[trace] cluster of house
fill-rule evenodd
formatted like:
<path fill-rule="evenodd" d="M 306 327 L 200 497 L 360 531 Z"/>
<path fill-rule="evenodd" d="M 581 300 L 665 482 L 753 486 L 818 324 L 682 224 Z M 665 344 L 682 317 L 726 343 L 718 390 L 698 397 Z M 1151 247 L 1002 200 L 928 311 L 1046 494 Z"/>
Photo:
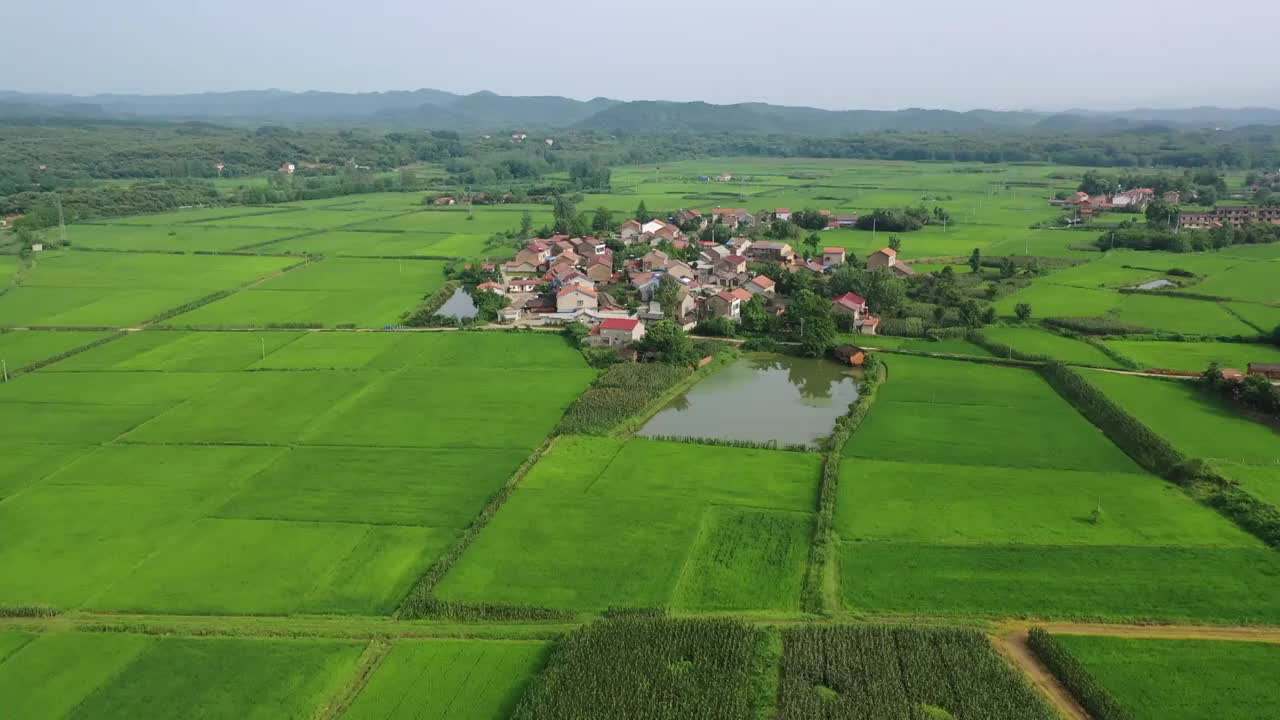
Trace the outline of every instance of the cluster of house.
<path fill-rule="evenodd" d="M 1266 223 L 1280 225 L 1280 206 L 1220 205 L 1210 211 L 1202 212 L 1182 212 L 1179 216 L 1179 229 L 1209 229 L 1227 226 L 1236 227 L 1258 223 Z"/>
<path fill-rule="evenodd" d="M 1067 198 L 1051 200 L 1049 204 L 1072 209 L 1077 218 L 1084 220 L 1106 211 L 1143 211 L 1156 199 L 1156 192 L 1151 188 L 1136 188 L 1113 194 L 1090 195 L 1081 191 Z M 1180 192 L 1170 191 L 1162 194 L 1162 198 L 1167 204 L 1176 205 L 1181 201 Z"/>
<path fill-rule="evenodd" d="M 561 235 L 529 241 L 510 262 L 485 268 L 500 271 L 501 282 L 485 282 L 476 289 L 506 295 L 511 302 L 499 315 L 503 322 L 531 325 L 552 324 L 576 321 L 593 326 L 587 342 L 603 345 L 627 345 L 643 336 L 644 322 L 669 319 L 690 330 L 700 321 L 716 317 L 739 322 L 744 304 L 758 296 L 775 315 L 785 312 L 786 300 L 778 296 L 775 280 L 764 274 L 748 270 L 749 263 L 767 263 L 787 272 L 822 274 L 847 263 L 846 250 L 840 247 L 825 247 L 820 258 L 806 259 L 783 241 L 755 241 L 739 235 L 723 243 L 691 240 L 673 223 L 662 220 L 624 223 L 615 238 L 624 245 L 648 247 L 645 254 L 615 263 L 614 253 L 601 238 Z M 833 311 L 850 316 L 854 327 L 868 334 L 876 333 L 880 320 L 870 313 L 865 300 L 853 294 L 833 300 Z M 915 272 L 887 247 L 869 255 L 865 267 L 907 277 Z M 671 256 L 660 247 L 687 248 L 696 243 L 697 259 L 685 260 Z M 667 277 L 675 283 L 675 302 L 659 303 L 659 290 Z M 756 221 L 750 213 L 731 211 L 720 222 L 739 224 Z M 687 226 L 701 216 L 697 211 L 682 211 L 675 217 Z M 639 309 L 632 314 L 621 297 L 639 299 Z"/>

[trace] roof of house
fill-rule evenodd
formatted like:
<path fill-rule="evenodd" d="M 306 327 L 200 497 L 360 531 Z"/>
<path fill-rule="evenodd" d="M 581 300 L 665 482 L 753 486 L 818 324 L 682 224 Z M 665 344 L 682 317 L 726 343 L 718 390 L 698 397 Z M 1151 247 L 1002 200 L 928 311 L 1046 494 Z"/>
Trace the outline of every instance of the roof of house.
<path fill-rule="evenodd" d="M 789 244 L 775 241 L 761 241 L 753 243 L 752 248 L 756 249 L 775 250 L 782 250 L 790 247 Z"/>
<path fill-rule="evenodd" d="M 759 275 L 754 277 L 749 281 L 760 287 L 765 289 L 774 287 L 776 284 L 774 280 L 764 275 Z"/>
<path fill-rule="evenodd" d="M 601 254 L 593 255 L 588 258 L 587 263 L 589 265 L 593 265 L 600 264 L 612 266 L 612 253 L 603 253 Z"/>
<path fill-rule="evenodd" d="M 897 255 L 897 251 L 891 248 L 886 247 L 872 253 L 871 252 L 871 256 L 878 254 L 883 254 L 891 257 Z"/>
<path fill-rule="evenodd" d="M 745 263 L 748 261 L 746 257 L 739 255 L 731 255 L 724 256 L 721 260 L 722 262 L 726 262 L 734 264 L 740 264 Z"/>
<path fill-rule="evenodd" d="M 833 303 L 854 309 L 859 309 L 866 305 L 866 299 L 854 293 L 850 292 L 833 300 Z"/>
<path fill-rule="evenodd" d="M 660 278 L 660 276 L 654 273 L 645 272 L 631 274 L 631 282 L 635 287 L 639 287 Z"/>
<path fill-rule="evenodd" d="M 740 288 L 721 291 L 715 296 L 726 302 L 731 302 L 735 299 L 742 301 L 750 300 L 752 296 L 750 292 Z"/>
<path fill-rule="evenodd" d="M 826 247 L 822 250 L 824 254 L 843 254 L 846 252 L 844 247 Z"/>
<path fill-rule="evenodd" d="M 788 208 L 777 208 L 774 213 L 780 214 L 784 214 L 784 213 L 788 214 L 792 211 Z"/>
<path fill-rule="evenodd" d="M 1248 370 L 1251 372 L 1280 372 L 1280 364 L 1274 363 L 1248 363 Z"/>
<path fill-rule="evenodd" d="M 562 297 L 574 292 L 581 292 L 595 298 L 597 294 L 593 289 L 580 285 L 570 285 L 560 289 L 557 293 L 557 297 Z"/>
<path fill-rule="evenodd" d="M 498 283 L 490 281 L 487 281 L 476 286 L 478 290 L 504 289 L 504 286 Z"/>
<path fill-rule="evenodd" d="M 598 327 L 602 330 L 611 330 L 632 331 L 640 324 L 640 320 L 632 318 L 628 319 L 608 318 L 603 321 Z"/>
<path fill-rule="evenodd" d="M 865 326 L 877 326 L 880 322 L 880 317 L 873 315 L 868 315 L 863 318 L 862 325 Z"/>

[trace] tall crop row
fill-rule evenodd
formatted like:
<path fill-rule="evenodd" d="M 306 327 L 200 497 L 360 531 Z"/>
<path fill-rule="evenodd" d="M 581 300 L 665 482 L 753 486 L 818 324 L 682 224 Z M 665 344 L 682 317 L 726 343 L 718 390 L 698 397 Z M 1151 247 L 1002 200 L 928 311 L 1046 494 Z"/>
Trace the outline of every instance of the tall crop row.
<path fill-rule="evenodd" d="M 920 720 L 933 717 L 982 718 L 989 720 L 1051 720 L 1057 716 L 1042 698 L 995 653 L 986 637 L 974 630 L 868 626 L 849 627 L 811 626 L 785 631 L 779 720 L 874 718 L 885 720 Z"/>
<path fill-rule="evenodd" d="M 628 418 L 641 412 L 655 397 L 688 377 L 693 371 L 687 367 L 658 363 L 619 363 L 611 366 L 567 411 L 557 431 L 561 434 L 586 434 L 605 435 Z"/>
<path fill-rule="evenodd" d="M 584 627 L 567 637 L 556 650 L 547 667 L 523 697 L 513 716 L 517 720 L 555 719 L 560 720 L 658 720 L 696 718 L 708 720 L 749 718 L 755 714 L 763 672 L 759 659 L 766 640 L 765 633 L 742 622 L 727 620 L 676 620 L 651 616 L 605 620 Z"/>

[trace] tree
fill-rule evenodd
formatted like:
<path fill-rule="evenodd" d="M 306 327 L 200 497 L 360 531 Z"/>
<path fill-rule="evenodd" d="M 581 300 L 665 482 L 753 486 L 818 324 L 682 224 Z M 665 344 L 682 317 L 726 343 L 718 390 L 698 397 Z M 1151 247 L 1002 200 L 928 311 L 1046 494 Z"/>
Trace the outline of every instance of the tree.
<path fill-rule="evenodd" d="M 982 323 L 982 309 L 976 300 L 969 299 L 960 304 L 959 309 L 959 314 L 961 323 L 969 327 L 974 328 L 981 327 Z"/>
<path fill-rule="evenodd" d="M 531 213 L 527 210 L 522 212 L 521 219 L 521 223 L 519 231 L 519 238 L 526 239 L 531 236 L 533 229 L 533 219 Z"/>
<path fill-rule="evenodd" d="M 896 252 L 900 250 L 901 246 L 901 242 L 900 238 L 896 235 L 891 235 L 888 243 L 888 247 Z"/>
<path fill-rule="evenodd" d="M 1178 208 L 1167 203 L 1162 199 L 1156 199 L 1149 204 L 1145 210 L 1145 214 L 1148 224 L 1154 227 L 1161 228 L 1169 228 L 1175 226 L 1179 213 Z"/>
<path fill-rule="evenodd" d="M 658 353 L 665 362 L 676 365 L 693 365 L 698 359 L 693 343 L 683 329 L 674 322 L 664 319 L 651 324 L 639 344 L 640 350 Z"/>
<path fill-rule="evenodd" d="M 753 295 L 746 303 L 742 304 L 740 311 L 740 318 L 743 329 L 748 332 L 757 333 L 767 333 L 771 328 L 771 317 L 761 296 Z"/>
<path fill-rule="evenodd" d="M 1020 321 L 1026 322 L 1032 317 L 1032 307 L 1029 303 L 1017 303 L 1014 308 L 1015 314 Z"/>
<path fill-rule="evenodd" d="M 1000 273 L 1002 278 L 1013 278 L 1016 274 L 1016 266 L 1011 257 L 1004 257 L 1000 263 Z"/>
<path fill-rule="evenodd" d="M 792 213 L 790 220 L 799 227 L 808 230 L 815 231 L 824 229 L 828 226 L 829 218 L 816 209 L 807 208 L 802 210 Z"/>
<path fill-rule="evenodd" d="M 837 328 L 831 313 L 831 304 L 829 300 L 809 290 L 803 290 L 795 294 L 785 316 L 789 333 L 792 338 L 800 342 L 802 354 L 812 357 L 823 357 L 836 342 Z"/>
<path fill-rule="evenodd" d="M 970 257 L 968 263 L 973 273 L 978 273 L 981 268 L 981 253 L 979 248 L 975 248 Z"/>
<path fill-rule="evenodd" d="M 567 195 L 560 194 L 555 197 L 554 206 L 554 232 L 575 236 L 582 235 L 581 220 L 574 203 Z"/>
<path fill-rule="evenodd" d="M 1091 196 L 1105 194 L 1113 191 L 1115 184 L 1114 180 L 1102 174 L 1095 170 L 1090 170 L 1084 173 L 1084 174 L 1078 190 Z"/>
<path fill-rule="evenodd" d="M 816 255 L 819 254 L 819 247 L 821 243 L 821 236 L 817 233 L 812 233 L 805 238 L 804 243 L 812 255 Z"/>
<path fill-rule="evenodd" d="M 653 219 L 647 208 L 645 203 L 642 199 L 639 203 L 635 212 L 635 219 L 642 223 L 646 223 Z"/>
<path fill-rule="evenodd" d="M 654 300 L 658 302 L 662 310 L 664 317 L 678 320 L 679 299 L 679 292 L 682 286 L 672 275 L 663 275 L 654 294 Z"/>
<path fill-rule="evenodd" d="M 593 232 L 602 233 L 609 231 L 612 226 L 612 213 L 605 207 L 602 206 L 597 208 L 594 214 L 591 225 Z"/>

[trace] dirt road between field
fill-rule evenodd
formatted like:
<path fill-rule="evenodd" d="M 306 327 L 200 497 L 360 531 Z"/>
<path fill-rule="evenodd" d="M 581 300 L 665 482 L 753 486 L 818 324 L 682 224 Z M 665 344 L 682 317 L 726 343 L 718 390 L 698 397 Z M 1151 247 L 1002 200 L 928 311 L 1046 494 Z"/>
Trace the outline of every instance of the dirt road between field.
<path fill-rule="evenodd" d="M 1002 632 L 994 637 L 994 643 L 997 649 L 1011 661 L 1058 711 L 1059 715 L 1066 720 L 1090 720 L 1090 716 L 1071 694 L 1046 667 L 1042 664 L 1028 645 L 1029 626 L 1023 626 Z"/>
<path fill-rule="evenodd" d="M 1131 625 L 1076 623 L 1042 623 L 1035 625 L 1055 634 L 1095 635 L 1143 639 L 1193 639 L 1274 643 L 1280 644 L 1280 627 L 1162 625 Z M 1029 629 L 1029 624 L 1022 631 Z"/>
<path fill-rule="evenodd" d="M 1016 665 L 1055 707 L 1063 717 L 1069 720 L 1089 720 L 1089 716 L 1065 687 L 1042 664 L 1027 644 L 1030 627 L 1040 627 L 1054 634 L 1102 636 L 1141 639 L 1181 639 L 1271 643 L 1280 644 L 1280 627 L 1162 625 L 1138 625 L 1083 623 L 1017 623 L 1002 625 L 993 638 L 997 649 Z"/>

